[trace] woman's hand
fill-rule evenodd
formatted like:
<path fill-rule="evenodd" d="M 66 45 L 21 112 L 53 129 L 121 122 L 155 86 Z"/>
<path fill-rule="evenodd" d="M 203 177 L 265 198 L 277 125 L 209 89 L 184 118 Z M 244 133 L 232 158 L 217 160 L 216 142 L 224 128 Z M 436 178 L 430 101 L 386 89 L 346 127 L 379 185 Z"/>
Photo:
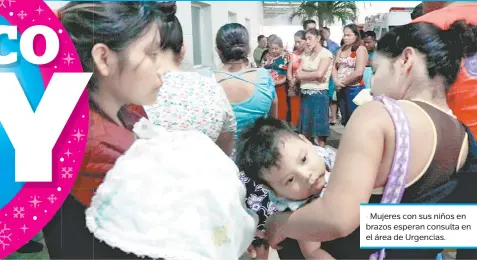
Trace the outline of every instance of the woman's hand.
<path fill-rule="evenodd" d="M 268 259 L 269 251 L 269 247 L 268 243 L 258 245 L 254 245 L 254 243 L 252 243 L 247 250 L 250 256 L 253 260 L 266 260 Z M 265 239 L 265 232 L 263 231 L 258 230 L 255 236 L 256 238 Z"/>
<path fill-rule="evenodd" d="M 256 260 L 267 260 L 269 255 L 269 247 L 267 247 L 264 245 L 263 245 L 256 247 L 252 245 L 248 248 L 248 252 L 249 254 L 251 259 Z"/>
<path fill-rule="evenodd" d="M 336 81 L 334 82 L 335 84 L 335 89 L 338 90 L 339 90 L 345 87 L 346 86 L 342 84 L 341 81 Z"/>
<path fill-rule="evenodd" d="M 296 85 L 296 79 L 294 76 L 289 82 L 289 86 L 291 87 L 295 87 Z"/>
<path fill-rule="evenodd" d="M 288 219 L 292 213 L 288 212 L 284 212 L 282 213 L 276 213 L 269 217 L 266 222 L 266 227 L 265 238 L 268 242 L 271 247 L 275 249 L 280 249 L 279 245 L 286 237 L 284 233 L 284 229 Z"/>

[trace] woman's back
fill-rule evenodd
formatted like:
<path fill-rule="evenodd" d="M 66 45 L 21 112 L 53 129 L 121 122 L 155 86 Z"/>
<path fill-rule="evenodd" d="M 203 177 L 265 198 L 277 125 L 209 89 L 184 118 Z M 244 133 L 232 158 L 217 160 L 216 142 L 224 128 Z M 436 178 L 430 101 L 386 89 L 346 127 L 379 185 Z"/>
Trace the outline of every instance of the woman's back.
<path fill-rule="evenodd" d="M 468 144 L 468 137 L 462 125 L 447 111 L 443 111 L 428 103 L 420 101 L 406 101 L 402 100 L 397 102 L 402 108 L 409 121 L 411 150 L 412 158 L 406 182 L 408 188 L 414 184 L 419 184 L 420 180 L 426 178 L 430 170 L 436 170 L 430 168 L 435 161 L 443 158 L 435 158 L 440 154 L 448 152 L 451 148 L 455 150 L 450 153 L 455 154 L 455 158 L 446 158 L 447 163 L 452 165 L 453 171 L 462 168 L 466 161 L 469 147 Z M 377 112 L 373 115 L 381 118 L 384 141 L 384 149 L 383 158 L 378 171 L 378 175 L 376 180 L 374 194 L 379 194 L 380 188 L 384 186 L 387 180 L 392 163 L 396 148 L 396 133 L 394 124 L 388 112 L 384 110 L 383 104 L 375 104 L 381 107 L 376 109 Z M 452 176 L 442 176 L 442 180 L 450 178 Z M 424 189 L 429 189 L 436 188 L 427 185 Z M 447 127 L 446 132 L 442 131 L 442 127 Z M 442 171 L 442 166 L 437 168 Z"/>
<path fill-rule="evenodd" d="M 268 115 L 271 109 L 272 103 L 276 96 L 273 80 L 267 70 L 259 68 L 261 69 L 251 69 L 233 73 L 218 70 L 214 72 L 214 76 L 223 88 L 232 106 L 237 123 L 237 129 L 235 139 L 239 136 L 242 130 L 246 128 L 258 118 Z"/>

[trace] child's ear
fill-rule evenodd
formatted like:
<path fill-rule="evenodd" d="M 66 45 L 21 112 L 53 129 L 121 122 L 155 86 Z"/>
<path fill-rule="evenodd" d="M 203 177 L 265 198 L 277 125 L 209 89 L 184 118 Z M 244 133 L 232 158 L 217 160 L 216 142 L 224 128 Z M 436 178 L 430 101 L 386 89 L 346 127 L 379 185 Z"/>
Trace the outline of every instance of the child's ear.
<path fill-rule="evenodd" d="M 305 135 L 299 134 L 300 139 L 301 139 L 305 142 L 312 145 L 312 144 L 309 140 L 309 139 L 304 136 Z"/>

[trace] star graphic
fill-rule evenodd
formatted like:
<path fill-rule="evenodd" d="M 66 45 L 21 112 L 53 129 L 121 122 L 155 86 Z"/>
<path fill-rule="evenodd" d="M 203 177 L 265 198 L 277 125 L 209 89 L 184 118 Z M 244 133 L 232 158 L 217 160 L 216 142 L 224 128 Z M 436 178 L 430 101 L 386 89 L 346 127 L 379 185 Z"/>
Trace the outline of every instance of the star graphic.
<path fill-rule="evenodd" d="M 86 136 L 80 133 L 80 129 L 78 128 L 76 133 L 73 135 L 72 136 L 76 137 L 77 141 L 79 142 L 81 138 L 81 137 Z"/>
<path fill-rule="evenodd" d="M 45 10 L 41 9 L 41 6 L 39 6 L 38 9 L 34 10 L 34 11 L 38 12 L 38 15 L 41 15 L 41 11 L 42 12 Z"/>
<path fill-rule="evenodd" d="M 69 149 L 64 153 L 64 154 L 68 156 L 69 159 L 70 155 L 74 154 L 72 153 L 71 153 Z"/>
<path fill-rule="evenodd" d="M 68 52 L 67 56 L 64 58 L 63 59 L 68 65 L 68 66 L 76 59 L 74 58 L 73 58 L 69 52 Z"/>
<path fill-rule="evenodd" d="M 38 200 L 36 194 L 33 199 L 34 200 L 32 200 L 28 202 L 32 203 L 35 209 L 37 208 L 38 204 L 42 203 L 40 202 L 43 202 Z"/>
<path fill-rule="evenodd" d="M 27 228 L 25 224 L 19 229 L 23 230 L 24 234 L 28 228 L 29 230 L 28 226 Z"/>

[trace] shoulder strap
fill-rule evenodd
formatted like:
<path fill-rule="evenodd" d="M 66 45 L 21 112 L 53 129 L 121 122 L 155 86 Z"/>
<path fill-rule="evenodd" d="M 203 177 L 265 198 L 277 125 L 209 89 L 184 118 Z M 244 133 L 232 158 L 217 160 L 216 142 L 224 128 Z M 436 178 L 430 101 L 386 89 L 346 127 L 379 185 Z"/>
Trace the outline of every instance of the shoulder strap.
<path fill-rule="evenodd" d="M 379 96 L 374 99 L 383 102 L 385 108 L 390 115 L 394 123 L 396 140 L 396 149 L 393 158 L 392 166 L 388 176 L 387 183 L 386 183 L 381 203 L 399 203 L 405 190 L 406 180 L 409 171 L 411 154 L 410 140 L 411 138 L 408 118 L 402 109 L 395 100 L 383 96 Z"/>
<path fill-rule="evenodd" d="M 394 123 L 396 140 L 395 151 L 393 158 L 392 166 L 388 176 L 381 202 L 382 203 L 400 203 L 406 186 L 406 178 L 408 174 L 410 166 L 411 150 L 410 142 L 411 140 L 410 130 L 408 118 L 402 109 L 395 100 L 389 98 L 384 96 L 379 96 L 374 99 L 383 102 L 385 108 L 390 115 Z M 381 249 L 381 250 L 371 255 L 369 259 L 380 260 L 385 258 L 385 249 Z"/>
<path fill-rule="evenodd" d="M 213 73 L 222 73 L 227 75 L 228 76 L 217 81 L 219 83 L 233 78 L 241 80 L 249 83 L 254 85 L 257 83 L 248 80 L 241 77 L 242 75 L 251 72 L 256 71 L 256 69 L 251 69 L 235 74 L 224 71 L 218 70 L 214 70 Z"/>

